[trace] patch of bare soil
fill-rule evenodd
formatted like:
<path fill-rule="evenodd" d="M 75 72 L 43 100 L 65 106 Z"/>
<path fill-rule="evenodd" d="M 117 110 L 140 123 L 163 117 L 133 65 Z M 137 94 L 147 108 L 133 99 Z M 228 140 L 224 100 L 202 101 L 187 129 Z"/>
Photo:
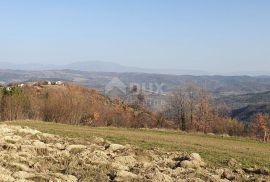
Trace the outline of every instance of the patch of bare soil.
<path fill-rule="evenodd" d="M 67 181 L 73 182 L 78 181 L 136 181 L 159 182 L 189 181 L 193 182 L 210 181 L 216 182 L 239 181 L 270 181 L 268 169 L 260 168 L 248 168 L 244 169 L 234 160 L 229 161 L 230 168 L 217 168 L 209 167 L 197 153 L 187 154 L 173 152 L 169 153 L 155 149 L 151 150 L 143 150 L 127 145 L 114 144 L 101 138 L 97 138 L 92 142 L 78 141 L 74 139 L 64 138 L 54 135 L 43 133 L 26 127 L 2 125 L 1 123 L 0 128 L 0 181 L 6 182 L 21 181 L 19 182 L 38 181 L 50 181 L 54 182 Z"/>

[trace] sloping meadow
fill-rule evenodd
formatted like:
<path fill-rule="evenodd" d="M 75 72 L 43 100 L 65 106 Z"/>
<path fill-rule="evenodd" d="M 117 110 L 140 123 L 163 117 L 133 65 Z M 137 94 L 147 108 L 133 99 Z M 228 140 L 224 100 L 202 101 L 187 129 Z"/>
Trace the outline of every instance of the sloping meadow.
<path fill-rule="evenodd" d="M 234 169 L 222 168 L 210 168 L 204 161 L 199 154 L 195 153 L 188 154 L 177 152 L 163 152 L 157 149 L 148 150 L 144 150 L 128 145 L 115 144 L 101 138 L 95 138 L 92 142 L 81 140 L 65 138 L 55 135 L 40 132 L 36 130 L 25 127 L 1 124 L 0 127 L 0 160 L 0 179 L 7 182 L 12 181 L 108 181 L 152 181 L 157 182 L 162 181 L 166 182 L 181 181 L 246 181 L 259 180 L 270 181 L 268 169 L 240 169 L 235 161 L 230 162 Z"/>

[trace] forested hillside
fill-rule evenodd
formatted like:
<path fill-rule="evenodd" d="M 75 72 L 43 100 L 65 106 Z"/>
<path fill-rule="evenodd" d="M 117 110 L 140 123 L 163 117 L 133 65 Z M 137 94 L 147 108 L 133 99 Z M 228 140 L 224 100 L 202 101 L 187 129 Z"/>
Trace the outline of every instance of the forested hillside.
<path fill-rule="evenodd" d="M 50 121 L 73 124 L 84 124 L 94 126 L 111 126 L 134 127 L 161 127 L 167 123 L 159 121 L 157 115 L 144 109 L 137 105 L 128 105 L 120 100 L 112 100 L 100 94 L 94 90 L 77 85 L 71 84 L 67 84 L 63 85 L 47 85 L 25 86 L 21 88 L 16 86 L 10 87 L 2 87 L 0 100 L 1 104 L 1 108 L 0 112 L 1 120 L 33 119 L 38 119 L 46 121 Z"/>
<path fill-rule="evenodd" d="M 226 105 L 215 103 L 211 94 L 204 89 L 192 84 L 172 92 L 170 96 L 164 111 L 158 112 L 149 111 L 145 106 L 143 96 L 138 95 L 138 100 L 132 103 L 127 103 L 119 98 L 112 99 L 99 93 L 95 90 L 75 84 L 59 82 L 48 84 L 48 81 L 40 81 L 38 82 L 23 84 L 12 84 L 6 87 L 1 87 L 0 98 L 0 117 L 2 121 L 10 120 L 27 119 L 41 120 L 51 122 L 56 122 L 70 124 L 76 124 L 95 126 L 110 126 L 121 127 L 144 128 L 163 128 L 178 129 L 183 131 L 219 134 L 225 134 L 233 136 L 250 136 L 258 138 L 265 141 L 269 140 L 270 123 L 268 121 L 269 115 L 263 115 L 263 124 L 259 117 L 254 117 L 261 113 L 255 112 L 250 124 L 244 123 L 230 117 L 228 109 Z M 249 116 L 246 112 L 244 116 Z"/>

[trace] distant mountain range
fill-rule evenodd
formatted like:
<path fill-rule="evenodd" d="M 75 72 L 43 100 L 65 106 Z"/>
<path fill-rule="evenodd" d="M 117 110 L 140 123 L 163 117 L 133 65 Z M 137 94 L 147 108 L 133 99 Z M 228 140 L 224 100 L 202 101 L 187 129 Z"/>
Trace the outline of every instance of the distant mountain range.
<path fill-rule="evenodd" d="M 110 62 L 98 61 L 84 61 L 80 62 L 76 62 L 68 64 L 63 65 L 43 64 L 28 63 L 26 64 L 16 64 L 5 62 L 0 62 L 0 69 L 22 70 L 30 70 L 34 71 L 39 70 L 54 70 L 69 69 L 82 71 L 97 72 L 116 72 L 120 73 L 127 72 L 153 73 L 166 74 L 187 75 L 207 75 L 211 73 L 209 73 L 204 71 L 196 70 L 191 70 L 169 69 L 153 69 L 141 68 L 125 66 L 118 64 Z"/>
<path fill-rule="evenodd" d="M 73 82 L 92 87 L 99 89 L 104 89 L 105 85 L 109 83 L 113 78 L 117 77 L 124 83 L 128 85 L 132 83 L 136 83 L 141 85 L 154 84 L 164 84 L 164 91 L 170 91 L 175 88 L 183 85 L 188 82 L 192 82 L 202 87 L 206 88 L 216 96 L 227 95 L 236 95 L 241 94 L 261 92 L 265 92 L 270 90 L 270 76 L 259 77 L 243 76 L 202 76 L 180 75 L 159 74 L 139 73 L 134 73 L 98 72 L 93 72 L 65 69 L 63 70 L 39 70 L 35 71 L 25 70 L 0 70 L 0 82 L 6 83 L 15 82 L 25 81 L 30 80 L 40 80 L 44 79 L 55 80 L 62 80 L 70 82 Z"/>
<path fill-rule="evenodd" d="M 153 69 L 133 67 L 129 66 L 125 66 L 118 64 L 110 62 L 98 61 L 81 61 L 63 65 L 49 64 L 41 64 L 31 63 L 23 64 L 19 64 L 4 62 L 0 62 L 0 69 L 23 70 L 30 70 L 34 71 L 39 70 L 56 70 L 69 69 L 82 71 L 97 72 L 113 72 L 122 73 L 127 72 L 148 73 L 165 74 L 186 75 L 200 76 L 203 75 L 216 75 L 233 76 L 237 76 L 246 75 L 253 76 L 270 75 L 270 71 L 252 71 L 230 72 L 214 72 L 198 70 L 180 69 Z"/>

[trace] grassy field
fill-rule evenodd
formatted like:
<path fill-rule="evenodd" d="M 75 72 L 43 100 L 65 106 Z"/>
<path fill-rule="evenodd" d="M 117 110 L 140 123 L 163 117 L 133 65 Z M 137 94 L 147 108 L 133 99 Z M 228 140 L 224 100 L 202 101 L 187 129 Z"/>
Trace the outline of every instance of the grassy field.
<path fill-rule="evenodd" d="M 194 134 L 167 130 L 145 129 L 110 128 L 106 127 L 98 127 L 78 126 L 54 123 L 35 121 L 11 121 L 6 124 L 26 126 L 40 130 L 40 131 L 63 136 L 85 139 L 86 140 L 90 140 L 95 136 L 104 138 L 116 143 L 125 144 L 129 144 L 146 149 L 150 149 L 156 147 L 166 151 L 197 152 L 211 165 L 216 166 L 222 166 L 226 165 L 226 161 L 231 158 L 234 158 L 244 166 L 252 166 L 254 165 L 270 167 L 270 144 L 266 144 L 258 142 L 257 141 L 244 138 L 228 137 L 224 137 L 200 134 Z"/>

